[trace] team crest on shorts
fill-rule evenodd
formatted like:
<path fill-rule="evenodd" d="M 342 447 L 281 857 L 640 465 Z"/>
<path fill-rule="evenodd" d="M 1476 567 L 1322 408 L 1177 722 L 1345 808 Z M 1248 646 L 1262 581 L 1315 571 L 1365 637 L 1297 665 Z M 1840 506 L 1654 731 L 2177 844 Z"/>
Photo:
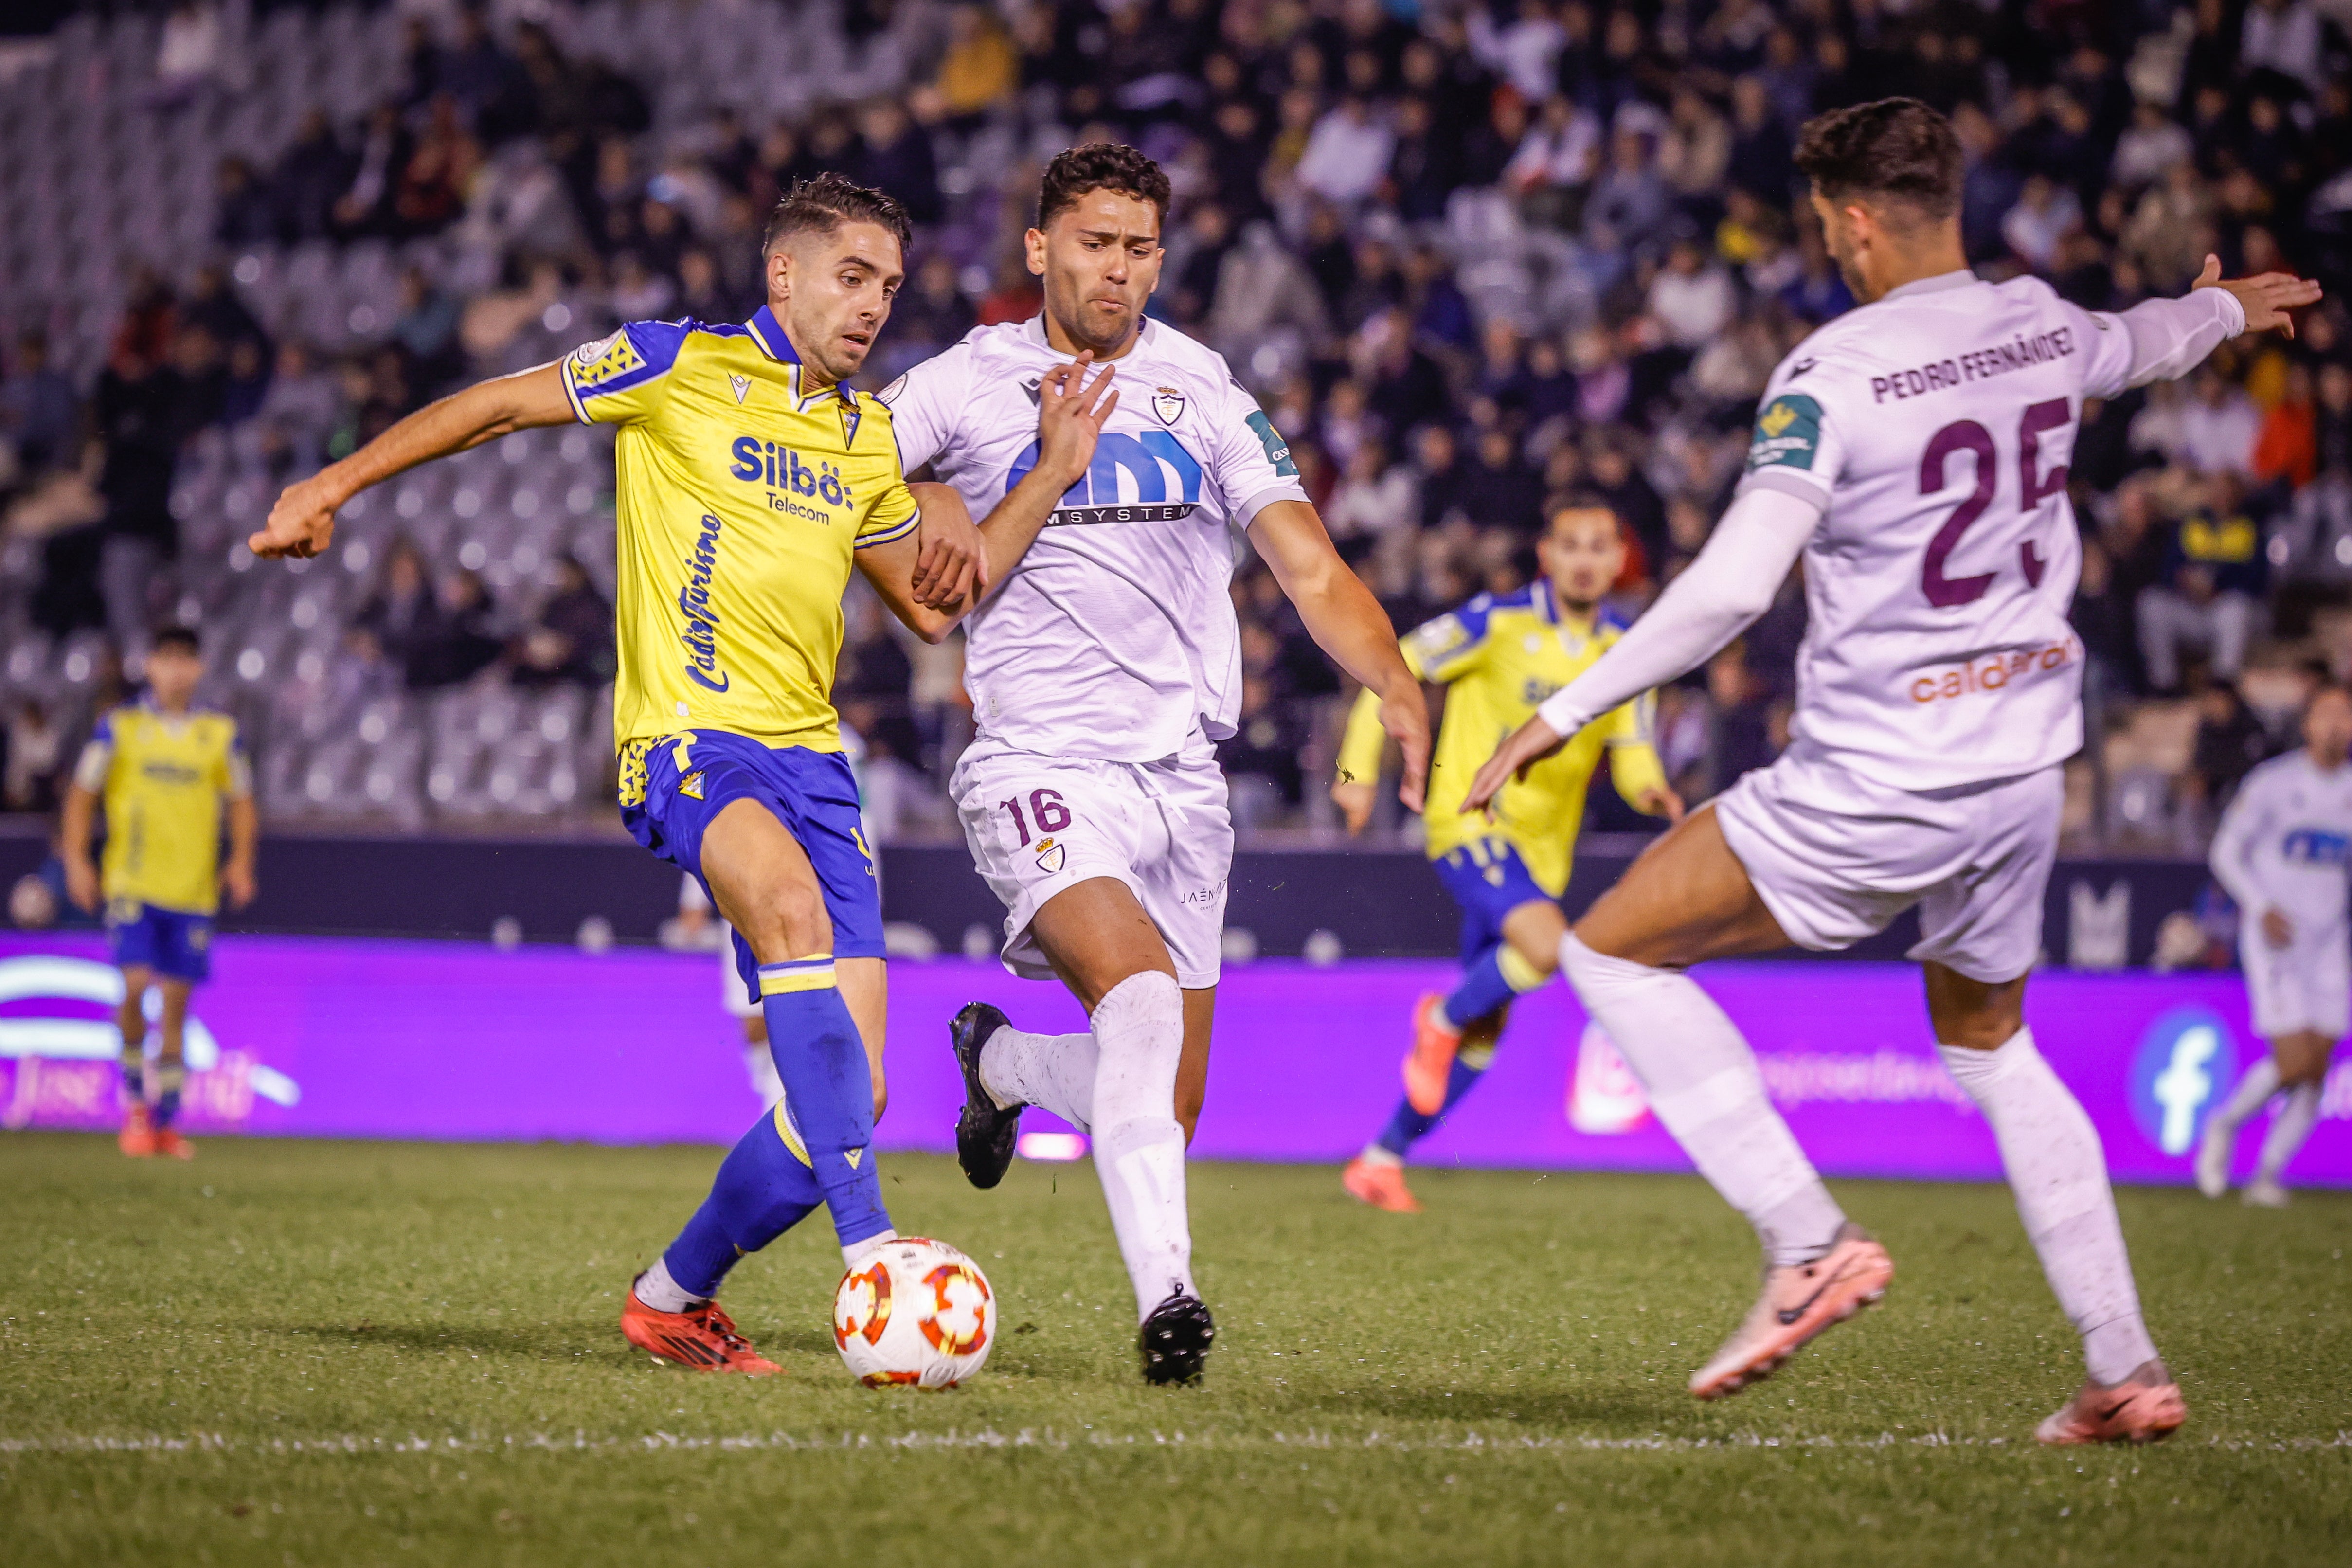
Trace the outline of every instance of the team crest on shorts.
<path fill-rule="evenodd" d="M 1186 406 L 1186 397 L 1181 390 L 1164 385 L 1156 389 L 1151 405 L 1154 412 L 1163 424 L 1172 426 L 1181 417 Z"/>
<path fill-rule="evenodd" d="M 1066 845 L 1051 837 L 1036 844 L 1036 863 L 1040 869 L 1049 874 L 1059 873 L 1066 864 Z"/>
<path fill-rule="evenodd" d="M 677 787 L 679 794 L 697 800 L 702 800 L 704 796 L 703 780 L 703 771 L 698 770 L 680 779 Z"/>

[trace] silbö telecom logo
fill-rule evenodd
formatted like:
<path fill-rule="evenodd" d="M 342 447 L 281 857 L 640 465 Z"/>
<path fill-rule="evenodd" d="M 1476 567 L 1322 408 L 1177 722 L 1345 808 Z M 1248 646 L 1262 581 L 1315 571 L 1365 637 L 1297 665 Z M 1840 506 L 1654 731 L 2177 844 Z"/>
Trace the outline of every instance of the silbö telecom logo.
<path fill-rule="evenodd" d="M 2219 1014 L 2202 1005 L 2184 1005 L 2165 1012 L 2150 1026 L 2134 1058 L 2127 1092 L 2133 1117 L 2143 1135 L 2166 1154 L 2183 1158 L 2195 1152 L 2206 1118 L 2217 1108 L 2235 1079 L 2237 1048 L 2232 1032 Z"/>

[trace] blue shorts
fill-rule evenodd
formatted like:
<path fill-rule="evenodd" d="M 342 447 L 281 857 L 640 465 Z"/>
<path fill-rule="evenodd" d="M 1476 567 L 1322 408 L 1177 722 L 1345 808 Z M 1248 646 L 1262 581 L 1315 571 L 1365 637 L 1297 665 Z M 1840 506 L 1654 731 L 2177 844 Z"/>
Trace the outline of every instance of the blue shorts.
<path fill-rule="evenodd" d="M 1457 847 L 1433 862 L 1441 882 L 1463 911 L 1460 942 L 1461 961 L 1469 963 L 1503 940 L 1503 921 L 1511 910 L 1532 901 L 1556 901 L 1533 879 L 1516 849 L 1501 838 L 1486 838 Z"/>
<path fill-rule="evenodd" d="M 106 904 L 105 920 L 111 942 L 113 960 L 118 966 L 149 968 L 158 976 L 195 984 L 208 980 L 213 917 L 207 915 L 173 910 L 131 900 L 111 900 Z"/>
<path fill-rule="evenodd" d="M 798 747 L 770 748 L 734 733 L 698 731 L 653 745 L 643 752 L 643 798 L 629 805 L 631 760 L 625 756 L 622 820 L 634 838 L 662 859 L 691 874 L 709 891 L 701 866 L 703 834 L 720 810 L 737 799 L 754 799 L 772 814 L 806 852 L 819 882 L 833 928 L 835 958 L 881 958 L 885 953 L 877 878 L 864 836 L 857 785 L 845 755 Z M 758 962 L 740 932 L 733 937 L 737 967 L 753 1001 L 759 1000 Z M 685 771 L 677 764 L 681 748 L 687 752 Z"/>

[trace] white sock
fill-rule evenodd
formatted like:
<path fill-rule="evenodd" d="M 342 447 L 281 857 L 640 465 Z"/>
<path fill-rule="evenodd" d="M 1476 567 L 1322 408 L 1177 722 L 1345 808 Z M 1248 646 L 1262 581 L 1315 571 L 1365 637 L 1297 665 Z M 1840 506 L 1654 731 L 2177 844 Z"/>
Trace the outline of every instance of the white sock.
<path fill-rule="evenodd" d="M 887 1230 L 841 1247 L 845 1268 L 854 1269 L 869 1256 L 887 1243 L 898 1239 L 898 1233 L 893 1229 Z"/>
<path fill-rule="evenodd" d="M 2022 1029 L 1992 1052 L 1938 1045 L 1947 1069 L 1982 1110 L 1996 1138 L 2024 1226 L 2059 1303 L 2082 1335 L 2091 1377 L 2105 1385 L 2118 1383 L 2158 1352 L 2146 1329 L 2096 1132 L 2079 1102 L 2037 1051 L 2031 1029 Z"/>
<path fill-rule="evenodd" d="M 653 1265 L 638 1278 L 634 1286 L 635 1294 L 643 1304 L 658 1311 L 681 1312 L 709 1299 L 687 1293 L 676 1283 L 667 1268 L 665 1258 L 657 1257 Z"/>
<path fill-rule="evenodd" d="M 749 1083 L 765 1109 L 772 1110 L 784 1092 L 770 1049 L 766 1044 L 746 1043 L 743 1047 L 744 1063 Z"/>
<path fill-rule="evenodd" d="M 1092 1124 L 1098 1048 L 1095 1032 L 1055 1036 L 1024 1032 L 1007 1026 L 983 1042 L 981 1058 L 981 1081 L 1001 1110 L 1015 1105 L 1032 1105 L 1054 1114 L 1084 1134 Z"/>
<path fill-rule="evenodd" d="M 1091 1017 L 1099 1052 L 1092 1103 L 1093 1153 L 1116 1235 L 1137 1296 L 1139 1321 L 1174 1291 L 1196 1295 L 1190 1268 L 1183 1130 L 1173 1114 L 1173 1098 L 1183 1038 L 1183 997 L 1173 977 L 1152 970 L 1128 977 L 1101 998 Z"/>
<path fill-rule="evenodd" d="M 2212 1120 L 2232 1133 L 2261 1109 L 2278 1089 L 2280 1081 L 2274 1058 L 2266 1055 L 2238 1079 L 2227 1101 L 2214 1114 Z"/>
<path fill-rule="evenodd" d="M 1720 1009 L 1685 973 L 1611 958 L 1586 946 L 1571 932 L 1560 942 L 1561 966 L 1586 1008 L 1601 1024 L 1648 1094 L 1651 1108 L 1719 1194 L 1754 1224 L 1773 1266 L 1809 1262 L 1830 1247 L 1845 1218 L 1769 1100 L 1751 1049 Z"/>
<path fill-rule="evenodd" d="M 2317 1120 L 2322 1101 L 2322 1086 L 2302 1082 L 2288 1089 L 2272 1121 L 2260 1153 L 2258 1173 L 2261 1179 L 2276 1183 L 2284 1168 L 2308 1139 Z"/>

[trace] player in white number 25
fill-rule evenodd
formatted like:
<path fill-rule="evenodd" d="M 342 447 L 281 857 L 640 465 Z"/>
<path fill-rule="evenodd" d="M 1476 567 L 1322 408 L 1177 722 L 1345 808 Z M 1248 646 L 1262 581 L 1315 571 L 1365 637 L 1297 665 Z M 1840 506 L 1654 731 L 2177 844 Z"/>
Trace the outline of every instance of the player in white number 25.
<path fill-rule="evenodd" d="M 1381 700 L 1381 722 L 1404 751 L 1403 799 L 1417 809 L 1429 747 L 1423 700 L 1383 610 L 1335 552 L 1279 436 L 1219 355 L 1143 314 L 1160 275 L 1171 184 L 1156 163 L 1133 149 L 1097 142 L 1064 153 L 1045 171 L 1027 259 L 1044 280 L 1045 309 L 1030 321 L 982 328 L 883 391 L 906 470 L 932 469 L 983 521 L 991 592 L 971 616 L 965 676 L 978 729 L 950 783 L 976 866 L 1006 906 L 1004 963 L 1018 975 L 1060 978 L 1089 1012 L 1087 1032 L 1057 1036 L 1022 1032 L 985 1003 L 963 1008 L 950 1030 L 968 1088 L 957 1134 L 961 1163 L 976 1186 L 994 1186 L 1013 1158 L 1021 1108 L 1036 1104 L 1087 1132 L 1139 1309 L 1143 1376 L 1159 1384 L 1193 1380 L 1214 1332 L 1192 1273 L 1184 1157 L 1202 1097 L 1234 836 L 1213 742 L 1233 733 L 1243 681 L 1229 579 L 1244 532 L 1328 655 Z"/>
<path fill-rule="evenodd" d="M 2211 260 L 2190 294 L 2111 315 L 2078 310 L 2033 278 L 1990 285 L 1967 270 L 1960 237 L 1961 149 L 1949 123 L 1923 103 L 1900 98 L 1833 111 L 1807 124 L 1797 154 L 1830 247 L 1861 305 L 1801 342 L 1771 377 L 1738 493 L 1699 557 L 1606 657 L 1541 707 L 1481 770 L 1464 809 L 1481 809 L 1514 772 L 1615 706 L 1698 665 L 1762 611 L 1801 554 L 1809 613 L 1790 749 L 1665 836 L 1562 940 L 1562 969 L 1644 1085 L 1658 1119 L 1763 1238 L 1767 1275 L 1756 1309 L 1689 1385 L 1699 1398 L 1723 1396 L 1773 1372 L 1811 1338 L 1883 1296 L 1893 1272 L 1885 1249 L 1843 1215 L 1773 1108 L 1746 1040 L 1684 971 L 1701 960 L 1783 948 L 1840 949 L 1919 907 L 1927 1009 L 1945 1063 L 1992 1128 L 2025 1226 L 2058 1300 L 2083 1336 L 2090 1379 L 2036 1434 L 2045 1444 L 2159 1439 L 2185 1419 L 2184 1402 L 2145 1327 L 2096 1134 L 2082 1108 L 2041 1057 L 2021 1012 L 2060 824 L 2061 763 L 2081 747 L 2080 645 L 2067 623 L 2080 552 L 2065 479 L 2084 399 L 2187 373 L 2228 336 L 2292 325 L 2285 311 L 2317 300 L 2317 287 L 2281 274 L 2224 283 Z"/>

